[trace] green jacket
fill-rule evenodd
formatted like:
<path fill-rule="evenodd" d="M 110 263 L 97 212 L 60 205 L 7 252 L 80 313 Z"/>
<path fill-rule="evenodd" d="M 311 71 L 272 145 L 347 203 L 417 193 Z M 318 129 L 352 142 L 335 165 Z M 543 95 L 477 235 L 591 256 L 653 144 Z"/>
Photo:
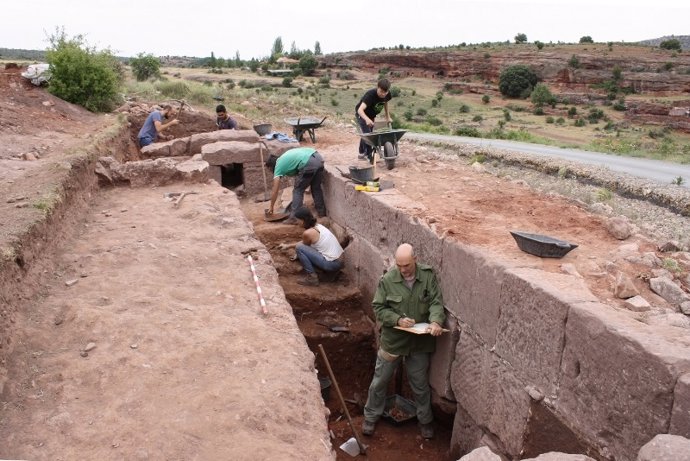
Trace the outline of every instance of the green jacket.
<path fill-rule="evenodd" d="M 398 269 L 394 268 L 387 272 L 380 280 L 372 304 L 377 320 L 382 324 L 381 337 L 381 348 L 388 353 L 395 355 L 408 355 L 412 352 L 435 352 L 435 337 L 428 334 L 416 334 L 400 330 L 394 328 L 401 317 L 414 318 L 417 323 L 424 322 L 436 322 L 442 326 L 445 318 L 442 296 L 433 269 L 429 266 L 417 263 L 416 270 L 416 279 L 411 290 L 405 285 L 404 280 Z"/>

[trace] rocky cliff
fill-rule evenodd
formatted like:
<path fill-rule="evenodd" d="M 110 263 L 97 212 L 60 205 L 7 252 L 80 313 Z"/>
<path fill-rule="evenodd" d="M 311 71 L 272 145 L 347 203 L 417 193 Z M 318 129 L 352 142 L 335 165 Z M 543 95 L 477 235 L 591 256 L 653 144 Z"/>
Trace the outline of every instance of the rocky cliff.
<path fill-rule="evenodd" d="M 588 89 L 593 85 L 612 79 L 614 67 L 621 68 L 621 86 L 631 86 L 635 92 L 663 96 L 690 93 L 690 55 L 645 47 L 614 45 L 610 50 L 608 46 L 599 44 L 591 47 L 573 46 L 546 47 L 540 51 L 532 45 L 508 46 L 497 48 L 466 47 L 453 50 L 430 51 L 392 50 L 338 53 L 322 57 L 322 66 L 347 68 L 352 67 L 375 72 L 388 68 L 388 74 L 393 77 L 419 76 L 447 80 L 478 81 L 496 83 L 502 70 L 510 65 L 521 64 L 530 66 L 544 82 L 563 91 L 571 90 L 580 91 Z"/>

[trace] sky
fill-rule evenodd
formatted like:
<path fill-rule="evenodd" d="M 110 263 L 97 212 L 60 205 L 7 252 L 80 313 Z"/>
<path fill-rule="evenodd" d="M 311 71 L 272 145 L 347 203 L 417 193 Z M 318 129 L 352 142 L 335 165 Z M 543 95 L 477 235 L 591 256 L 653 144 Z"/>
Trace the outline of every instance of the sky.
<path fill-rule="evenodd" d="M 134 0 L 0 0 L 0 48 L 45 49 L 48 45 L 47 37 L 59 27 L 64 27 L 68 36 L 84 35 L 89 45 L 99 49 L 108 48 L 120 56 L 133 56 L 139 53 L 205 57 L 213 52 L 216 57 L 234 58 L 238 51 L 241 59 L 261 58 L 269 55 L 276 38 L 281 38 L 285 51 L 289 51 L 294 43 L 298 50 L 313 49 L 318 40 L 323 54 L 402 45 L 416 47 L 488 42 L 513 41 L 516 34 L 525 33 L 529 41 L 577 43 L 582 36 L 591 36 L 595 42 L 632 42 L 669 35 L 690 35 L 690 0 L 657 0 L 653 2 L 636 0 L 486 0 L 482 1 L 450 0 L 402 0 L 382 1 L 346 0 L 340 3 L 324 0 L 252 1 Z"/>

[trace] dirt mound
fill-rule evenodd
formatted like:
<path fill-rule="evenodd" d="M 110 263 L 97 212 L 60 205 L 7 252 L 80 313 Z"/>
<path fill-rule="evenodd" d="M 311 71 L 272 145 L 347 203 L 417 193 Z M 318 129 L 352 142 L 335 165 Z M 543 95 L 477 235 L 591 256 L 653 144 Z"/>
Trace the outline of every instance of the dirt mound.
<path fill-rule="evenodd" d="M 79 123 L 86 122 L 97 116 L 83 108 L 65 101 L 47 92 L 45 88 L 37 87 L 31 84 L 28 80 L 20 75 L 26 69 L 18 67 L 0 70 L 0 114 L 0 134 L 15 134 L 24 135 L 33 134 L 47 130 L 69 130 L 65 123 L 75 122 Z M 83 132 L 85 127 L 79 125 L 72 133 Z M 0 158 L 6 158 L 7 151 L 0 152 Z"/>

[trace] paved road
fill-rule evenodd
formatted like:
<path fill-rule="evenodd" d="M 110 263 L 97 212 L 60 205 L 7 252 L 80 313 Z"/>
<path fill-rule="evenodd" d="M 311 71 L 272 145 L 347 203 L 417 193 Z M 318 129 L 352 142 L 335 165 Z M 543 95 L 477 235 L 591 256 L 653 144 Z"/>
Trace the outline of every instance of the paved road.
<path fill-rule="evenodd" d="M 427 141 L 437 141 L 449 143 L 472 144 L 481 147 L 489 147 L 515 151 L 547 157 L 555 157 L 592 165 L 605 166 L 614 171 L 652 180 L 665 184 L 669 184 L 679 176 L 683 177 L 684 181 L 682 185 L 690 188 L 690 165 L 684 165 L 661 161 L 618 156 L 611 154 L 605 154 L 573 149 L 566 149 L 549 146 L 512 141 L 420 133 L 408 133 L 405 138 Z"/>

